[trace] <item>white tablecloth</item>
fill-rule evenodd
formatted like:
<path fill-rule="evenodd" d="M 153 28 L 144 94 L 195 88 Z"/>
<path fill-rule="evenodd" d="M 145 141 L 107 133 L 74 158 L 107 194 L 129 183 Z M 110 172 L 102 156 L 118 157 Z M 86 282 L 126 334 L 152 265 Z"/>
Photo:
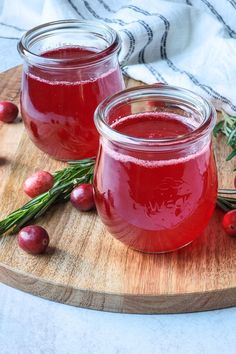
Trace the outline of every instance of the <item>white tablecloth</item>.
<path fill-rule="evenodd" d="M 18 39 L 22 36 L 24 30 L 45 22 L 68 18 L 85 19 L 100 21 L 112 27 L 119 32 L 122 40 L 122 48 L 118 58 L 126 73 L 133 78 L 147 83 L 162 82 L 188 88 L 204 96 L 213 102 L 217 109 L 223 109 L 232 115 L 236 115 L 236 92 L 235 88 L 236 72 L 236 0 L 96 0 L 0 0 L 0 67 L 20 60 L 14 49 Z"/>

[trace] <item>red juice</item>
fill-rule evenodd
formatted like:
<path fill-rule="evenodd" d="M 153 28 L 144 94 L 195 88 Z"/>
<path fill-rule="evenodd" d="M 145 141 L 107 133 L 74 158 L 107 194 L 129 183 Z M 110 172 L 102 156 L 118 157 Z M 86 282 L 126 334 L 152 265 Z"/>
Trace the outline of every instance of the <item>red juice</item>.
<path fill-rule="evenodd" d="M 203 232 L 214 210 L 217 190 L 217 180 L 214 160 L 209 137 L 207 143 L 199 150 L 188 148 L 188 152 L 173 151 L 165 153 L 148 152 L 140 149 L 132 150 L 124 146 L 119 146 L 102 138 L 95 174 L 95 196 L 98 213 L 112 235 L 132 248 L 146 252 L 165 252 L 175 250 L 191 242 Z M 184 118 L 172 113 L 153 113 L 147 112 L 121 118 L 118 122 L 113 123 L 112 128 L 120 133 L 137 138 L 155 139 L 159 138 L 176 137 L 191 132 L 194 128 L 186 124 Z"/>
<path fill-rule="evenodd" d="M 89 55 L 97 53 L 93 48 L 73 47 L 68 46 L 51 50 L 40 55 L 44 57 L 52 59 L 63 59 L 63 68 L 60 67 L 60 62 L 58 62 L 56 67 L 47 69 L 32 66 L 27 73 L 23 73 L 21 103 L 22 116 L 26 127 L 32 140 L 38 148 L 55 158 L 63 160 L 78 159 L 95 156 L 98 148 L 98 134 L 96 131 L 93 120 L 93 114 L 98 104 L 106 97 L 120 90 L 124 87 L 123 79 L 118 64 L 103 63 L 102 61 L 95 65 L 89 65 Z M 70 69 L 70 60 L 67 67 L 66 60 L 74 59 L 74 64 L 76 64 L 76 59 L 88 57 L 88 65 L 81 68 Z"/>

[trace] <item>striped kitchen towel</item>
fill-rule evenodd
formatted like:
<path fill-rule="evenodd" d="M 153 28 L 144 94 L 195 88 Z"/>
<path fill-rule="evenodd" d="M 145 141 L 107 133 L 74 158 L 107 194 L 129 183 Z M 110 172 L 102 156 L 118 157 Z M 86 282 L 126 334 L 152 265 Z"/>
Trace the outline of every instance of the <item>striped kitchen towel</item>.
<path fill-rule="evenodd" d="M 19 1 L 11 0 L 0 0 L 0 71 L 4 70 L 21 62 L 16 50 L 16 43 L 24 31 L 36 25 L 53 20 L 73 18 L 98 20 L 106 23 L 118 31 L 122 39 L 122 48 L 119 59 L 125 73 L 132 78 L 148 83 L 163 82 L 188 88 L 210 99 L 217 109 L 223 109 L 230 114 L 236 115 L 236 0 L 33 0 L 23 0 Z"/>

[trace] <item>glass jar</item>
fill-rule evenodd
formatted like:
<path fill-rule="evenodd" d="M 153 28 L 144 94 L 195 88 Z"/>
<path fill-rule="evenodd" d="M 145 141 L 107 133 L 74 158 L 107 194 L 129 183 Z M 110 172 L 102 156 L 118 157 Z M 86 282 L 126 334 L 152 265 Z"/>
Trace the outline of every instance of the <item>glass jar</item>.
<path fill-rule="evenodd" d="M 144 252 L 155 253 L 174 251 L 190 243 L 202 233 L 211 218 L 215 205 L 217 193 L 217 176 L 214 156 L 212 150 L 211 135 L 216 119 L 216 112 L 212 105 L 204 99 L 192 92 L 181 88 L 164 85 L 139 86 L 126 90 L 108 98 L 99 105 L 95 113 L 95 123 L 100 135 L 100 147 L 95 169 L 95 198 L 98 214 L 112 235 L 131 248 Z"/>
<path fill-rule="evenodd" d="M 22 38 L 18 45 L 18 50 L 24 60 L 21 94 L 21 110 L 24 123 L 31 139 L 37 147 L 54 158 L 62 160 L 79 159 L 96 156 L 98 147 L 98 135 L 93 122 L 93 114 L 98 104 L 106 97 L 124 88 L 124 82 L 118 62 L 118 53 L 120 46 L 120 38 L 114 30 L 98 22 L 73 20 L 64 20 L 44 24 L 29 30 Z"/>

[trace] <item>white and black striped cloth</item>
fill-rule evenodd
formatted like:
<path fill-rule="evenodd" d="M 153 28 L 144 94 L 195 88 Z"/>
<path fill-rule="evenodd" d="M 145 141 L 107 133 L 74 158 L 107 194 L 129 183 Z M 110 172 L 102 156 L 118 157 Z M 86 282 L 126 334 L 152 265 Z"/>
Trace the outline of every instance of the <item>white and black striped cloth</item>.
<path fill-rule="evenodd" d="M 21 62 L 16 50 L 16 43 L 24 31 L 38 24 L 54 20 L 71 18 L 100 20 L 108 24 L 120 33 L 123 43 L 120 55 L 120 62 L 125 73 L 131 77 L 142 81 L 146 83 L 163 82 L 188 88 L 206 97 L 212 101 L 217 109 L 223 109 L 232 115 L 236 115 L 236 0 L 32 0 L 0 0 L 0 70 L 2 71 Z"/>

